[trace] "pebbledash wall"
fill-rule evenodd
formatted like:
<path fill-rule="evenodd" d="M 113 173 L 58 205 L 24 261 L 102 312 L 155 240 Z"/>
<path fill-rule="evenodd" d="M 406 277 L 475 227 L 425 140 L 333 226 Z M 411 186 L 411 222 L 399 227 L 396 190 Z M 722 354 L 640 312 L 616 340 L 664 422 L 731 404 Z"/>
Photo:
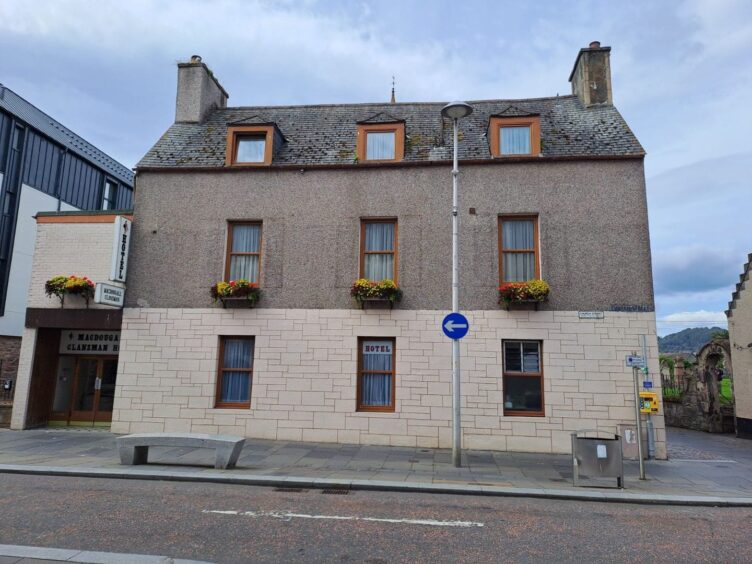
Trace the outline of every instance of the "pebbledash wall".
<path fill-rule="evenodd" d="M 140 172 L 129 274 L 112 430 L 119 433 L 173 430 L 230 433 L 259 438 L 433 447 L 451 447 L 451 343 L 441 332 L 440 321 L 449 310 L 451 277 L 449 201 L 436 196 L 436 190 L 451 183 L 447 167 L 407 169 L 397 167 L 366 171 Z M 616 432 L 619 424 L 634 423 L 633 373 L 624 366 L 624 356 L 639 349 L 639 334 L 648 336 L 650 371 L 659 373 L 654 313 L 608 311 L 618 305 L 636 304 L 649 311 L 653 304 L 644 179 L 641 159 L 603 161 L 512 163 L 464 167 L 461 182 L 461 308 L 471 322 L 471 332 L 462 341 L 463 431 L 466 448 L 569 453 L 572 430 L 593 429 Z M 498 280 L 498 215 L 535 212 L 539 216 L 541 275 L 552 284 L 551 298 L 539 311 L 505 311 L 496 303 Z M 399 283 L 406 295 L 394 311 L 358 310 L 348 292 L 358 273 L 360 217 L 397 217 L 399 229 Z M 223 276 L 228 219 L 263 220 L 261 301 L 255 310 L 224 310 L 212 303 L 207 289 Z M 542 341 L 545 417 L 503 416 L 502 339 L 532 339 Z M 357 337 L 396 336 L 396 408 L 394 413 L 356 412 Z M 215 409 L 219 335 L 255 336 L 251 409 Z M 654 416 L 658 457 L 666 457 L 663 416 Z M 603 320 L 580 319 L 577 311 L 604 311 Z"/>

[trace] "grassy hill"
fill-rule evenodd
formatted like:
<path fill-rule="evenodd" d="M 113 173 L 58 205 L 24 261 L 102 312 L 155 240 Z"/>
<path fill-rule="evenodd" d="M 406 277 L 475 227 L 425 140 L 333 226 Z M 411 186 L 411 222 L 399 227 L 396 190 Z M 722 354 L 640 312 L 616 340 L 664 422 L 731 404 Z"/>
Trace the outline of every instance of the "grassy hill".
<path fill-rule="evenodd" d="M 690 328 L 658 338 L 659 353 L 696 353 L 700 347 L 709 341 L 714 333 L 726 331 L 719 327 L 701 327 L 699 328 Z"/>

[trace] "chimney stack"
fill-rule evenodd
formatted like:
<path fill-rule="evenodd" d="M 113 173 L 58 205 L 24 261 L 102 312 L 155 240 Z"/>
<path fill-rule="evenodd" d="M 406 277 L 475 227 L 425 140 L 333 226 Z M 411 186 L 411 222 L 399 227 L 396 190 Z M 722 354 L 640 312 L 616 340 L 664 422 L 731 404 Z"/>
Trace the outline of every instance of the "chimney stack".
<path fill-rule="evenodd" d="M 582 103 L 587 107 L 598 104 L 613 104 L 610 67 L 610 47 L 602 47 L 599 41 L 592 41 L 588 47 L 580 50 L 569 78 L 572 85 L 572 93 L 578 96 Z"/>
<path fill-rule="evenodd" d="M 209 112 L 214 109 L 226 107 L 229 96 L 199 55 L 192 55 L 190 62 L 178 63 L 178 76 L 175 123 L 201 123 Z"/>

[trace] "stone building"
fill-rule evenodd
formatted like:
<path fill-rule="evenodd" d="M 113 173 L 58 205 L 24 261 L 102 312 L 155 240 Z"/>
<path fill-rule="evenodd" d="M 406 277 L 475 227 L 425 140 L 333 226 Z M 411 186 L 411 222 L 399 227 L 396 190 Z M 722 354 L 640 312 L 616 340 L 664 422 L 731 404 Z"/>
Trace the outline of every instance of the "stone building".
<path fill-rule="evenodd" d="M 0 425 L 6 424 L 4 404 L 12 401 L 26 312 L 27 294 L 31 275 L 36 225 L 34 215 L 39 211 L 128 209 L 132 207 L 133 173 L 125 167 L 8 88 L 0 84 L 0 206 L 4 211 L 0 218 Z"/>
<path fill-rule="evenodd" d="M 726 312 L 728 324 L 731 357 L 734 369 L 734 393 L 736 424 L 738 437 L 752 438 L 752 293 L 749 288 L 750 282 L 750 266 L 752 262 L 752 254 L 749 254 Z"/>
<path fill-rule="evenodd" d="M 441 320 L 450 311 L 452 124 L 441 116 L 442 103 L 390 103 L 252 107 L 227 107 L 227 93 L 199 57 L 179 65 L 176 121 L 137 165 L 138 190 L 112 422 L 113 432 L 184 431 L 237 434 L 268 439 L 444 447 L 451 445 L 451 341 L 442 334 Z M 659 373 L 643 161 L 645 152 L 612 102 L 608 47 L 594 43 L 578 52 L 571 75 L 572 95 L 530 99 L 470 101 L 474 113 L 460 122 L 460 310 L 469 318 L 470 332 L 462 341 L 462 438 L 467 448 L 568 453 L 572 431 L 586 428 L 612 432 L 634 421 L 633 380 L 623 358 L 639 346 L 639 335 L 647 335 L 649 369 Z M 541 279 L 551 286 L 546 301 L 499 304 L 499 285 Z M 392 280 L 401 290 L 401 301 L 357 301 L 350 295 L 355 279 Z M 248 280 L 252 296 L 260 288 L 260 300 L 213 300 L 209 289 L 219 281 Z M 666 457 L 663 415 L 653 416 L 658 457 Z"/>

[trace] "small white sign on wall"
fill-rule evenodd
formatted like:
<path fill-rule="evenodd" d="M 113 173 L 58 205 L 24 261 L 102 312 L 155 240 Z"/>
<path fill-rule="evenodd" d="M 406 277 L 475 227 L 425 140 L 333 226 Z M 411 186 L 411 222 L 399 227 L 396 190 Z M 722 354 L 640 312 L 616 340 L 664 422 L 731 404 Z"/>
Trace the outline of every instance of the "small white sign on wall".
<path fill-rule="evenodd" d="M 121 308 L 124 306 L 124 300 L 125 288 L 120 287 L 100 282 L 96 284 L 94 302 L 101 304 Z"/>
<path fill-rule="evenodd" d="M 131 229 L 132 221 L 122 216 L 116 216 L 114 226 L 112 257 L 110 279 L 114 281 L 125 282 L 126 279 L 129 247 L 131 235 Z"/>

